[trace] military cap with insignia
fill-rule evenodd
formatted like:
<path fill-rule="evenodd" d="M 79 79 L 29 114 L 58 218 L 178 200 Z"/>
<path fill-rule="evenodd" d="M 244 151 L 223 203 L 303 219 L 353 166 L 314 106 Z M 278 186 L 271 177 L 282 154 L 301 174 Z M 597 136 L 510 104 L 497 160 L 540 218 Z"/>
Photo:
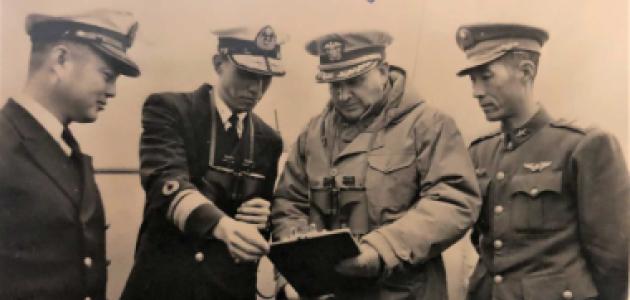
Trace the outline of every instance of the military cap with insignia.
<path fill-rule="evenodd" d="M 133 44 L 138 25 L 132 14 L 128 12 L 102 9 L 76 15 L 56 16 L 37 14 L 31 14 L 26 17 L 25 28 L 33 43 L 52 42 L 62 40 L 69 40 L 88 44 L 107 58 L 121 74 L 133 77 L 140 76 L 140 71 L 136 63 L 127 56 L 126 51 Z"/>
<path fill-rule="evenodd" d="M 376 66 L 385 59 L 385 48 L 392 42 L 392 38 L 388 33 L 380 31 L 365 31 L 361 32 L 331 33 L 314 39 L 307 43 L 306 50 L 311 55 L 320 56 L 319 72 L 316 76 L 317 81 L 321 83 L 346 80 L 364 74 Z"/>
<path fill-rule="evenodd" d="M 217 30 L 213 32 L 218 38 L 218 50 L 220 54 L 225 55 L 234 63 L 237 68 L 258 74 L 264 75 L 283 76 L 286 72 L 281 61 L 281 45 L 285 40 L 269 25 L 257 27 L 240 27 Z"/>
<path fill-rule="evenodd" d="M 548 33 L 543 29 L 527 25 L 513 24 L 475 24 L 460 26 L 456 33 L 456 41 L 459 47 L 465 52 L 467 59 L 466 65 L 461 68 L 457 75 L 462 76 L 467 75 L 470 70 L 494 61 L 509 52 L 519 50 L 540 53 L 542 47 L 548 39 Z"/>

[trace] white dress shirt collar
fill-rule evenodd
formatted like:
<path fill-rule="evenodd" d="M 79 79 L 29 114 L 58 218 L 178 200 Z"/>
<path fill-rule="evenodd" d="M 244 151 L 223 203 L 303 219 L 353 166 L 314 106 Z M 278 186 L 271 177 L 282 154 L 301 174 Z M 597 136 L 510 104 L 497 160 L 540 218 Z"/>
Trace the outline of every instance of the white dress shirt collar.
<path fill-rule="evenodd" d="M 231 110 L 220 96 L 219 97 L 217 93 L 215 104 L 223 125 L 226 130 L 230 128 L 231 126 L 229 119 L 232 114 Z M 244 120 L 248 112 L 241 112 L 236 114 L 238 118 L 237 127 L 237 135 L 242 138 Z"/>
<path fill-rule="evenodd" d="M 45 129 L 61 148 L 66 155 L 71 155 L 72 149 L 62 140 L 63 125 L 52 113 L 39 103 L 29 96 L 23 94 L 18 97 L 13 99 L 20 105 Z"/>

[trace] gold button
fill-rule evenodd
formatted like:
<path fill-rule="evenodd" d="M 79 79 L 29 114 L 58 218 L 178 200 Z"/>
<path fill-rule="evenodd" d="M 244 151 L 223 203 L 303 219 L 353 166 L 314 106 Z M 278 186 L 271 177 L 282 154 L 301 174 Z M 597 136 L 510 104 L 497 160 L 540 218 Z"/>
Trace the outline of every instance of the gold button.
<path fill-rule="evenodd" d="M 496 205 L 498 206 L 495 206 L 494 211 L 496 214 L 500 214 L 504 211 L 504 207 L 500 205 Z"/>
<path fill-rule="evenodd" d="M 571 300 L 569 299 L 573 299 L 573 294 L 571 290 L 565 290 L 562 295 L 564 299 Z"/>
<path fill-rule="evenodd" d="M 500 240 L 498 239 L 494 241 L 494 246 L 496 250 L 497 248 L 497 250 L 502 248 L 503 246 L 503 242 Z"/>
<path fill-rule="evenodd" d="M 496 175 L 496 179 L 499 180 L 503 180 L 505 177 L 505 173 L 501 171 L 499 171 Z"/>
<path fill-rule="evenodd" d="M 92 266 L 93 262 L 91 257 L 85 257 L 84 260 L 84 265 L 89 268 Z"/>
<path fill-rule="evenodd" d="M 538 195 L 539 191 L 537 188 L 532 188 L 530 191 L 531 195 L 536 196 Z"/>
<path fill-rule="evenodd" d="M 338 174 L 338 170 L 336 168 L 332 168 L 330 171 L 330 175 L 332 176 L 336 176 Z"/>
<path fill-rule="evenodd" d="M 503 277 L 500 275 L 496 275 L 494 278 L 494 282 L 497 284 L 499 284 L 503 282 Z"/>
<path fill-rule="evenodd" d="M 204 259 L 204 254 L 201 252 L 197 252 L 195 255 L 195 260 L 198 262 L 202 262 Z"/>

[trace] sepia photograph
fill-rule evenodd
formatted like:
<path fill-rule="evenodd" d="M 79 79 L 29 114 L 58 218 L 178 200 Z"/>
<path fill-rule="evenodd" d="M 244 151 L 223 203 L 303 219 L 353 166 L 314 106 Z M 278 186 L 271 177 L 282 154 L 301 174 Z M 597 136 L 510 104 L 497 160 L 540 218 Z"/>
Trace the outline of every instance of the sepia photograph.
<path fill-rule="evenodd" d="M 338 299 L 496 300 L 628 300 L 630 215 L 628 62 L 630 33 L 628 1 L 408 0 L 130 0 L 0 0 L 0 300 L 109 300 Z"/>

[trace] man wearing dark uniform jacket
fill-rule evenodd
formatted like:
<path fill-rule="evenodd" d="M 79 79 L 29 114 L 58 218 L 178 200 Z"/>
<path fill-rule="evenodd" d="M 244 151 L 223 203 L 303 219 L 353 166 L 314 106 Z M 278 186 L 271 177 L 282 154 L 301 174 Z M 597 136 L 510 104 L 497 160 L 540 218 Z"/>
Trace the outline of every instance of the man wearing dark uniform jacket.
<path fill-rule="evenodd" d="M 627 300 L 628 260 L 628 202 L 630 198 L 630 185 L 627 168 L 620 146 L 613 136 L 597 128 L 585 128 L 566 121 L 553 119 L 533 97 L 533 86 L 538 67 L 539 53 L 548 36 L 547 32 L 535 27 L 513 24 L 480 24 L 460 27 L 457 33 L 457 43 L 466 54 L 470 63 L 457 74 L 471 76 L 473 95 L 478 101 L 488 121 L 501 121 L 501 131 L 476 139 L 469 147 L 484 200 L 482 212 L 473 232 L 473 243 L 480 252 L 480 260 L 470 280 L 469 298 L 510 300 L 533 299 L 590 299 Z"/>
<path fill-rule="evenodd" d="M 104 109 L 108 99 L 115 96 L 116 80 L 119 74 L 135 77 L 139 75 L 139 68 L 125 53 L 133 42 L 137 23 L 129 12 L 99 10 L 71 16 L 54 16 L 31 14 L 26 19 L 26 29 L 32 42 L 27 82 L 22 94 L 9 100 L 0 111 L 0 299 L 105 299 L 107 275 L 106 243 L 105 236 L 106 227 L 103 206 L 94 177 L 91 157 L 82 153 L 68 126 L 71 122 L 90 123 L 96 121 L 99 111 Z"/>
<path fill-rule="evenodd" d="M 138 239 L 134 265 L 121 299 L 255 299 L 257 260 L 270 249 L 261 231 L 266 231 L 270 203 L 277 172 L 277 163 L 282 151 L 282 140 L 278 134 L 251 111 L 262 97 L 270 84 L 273 76 L 281 76 L 285 74 L 280 63 L 280 45 L 276 33 L 271 26 L 259 28 L 237 28 L 215 32 L 218 37 L 218 52 L 213 58 L 214 67 L 219 79 L 216 86 L 205 84 L 192 93 L 162 93 L 149 96 L 143 108 L 140 154 L 142 183 L 147 195 L 143 221 Z"/>

